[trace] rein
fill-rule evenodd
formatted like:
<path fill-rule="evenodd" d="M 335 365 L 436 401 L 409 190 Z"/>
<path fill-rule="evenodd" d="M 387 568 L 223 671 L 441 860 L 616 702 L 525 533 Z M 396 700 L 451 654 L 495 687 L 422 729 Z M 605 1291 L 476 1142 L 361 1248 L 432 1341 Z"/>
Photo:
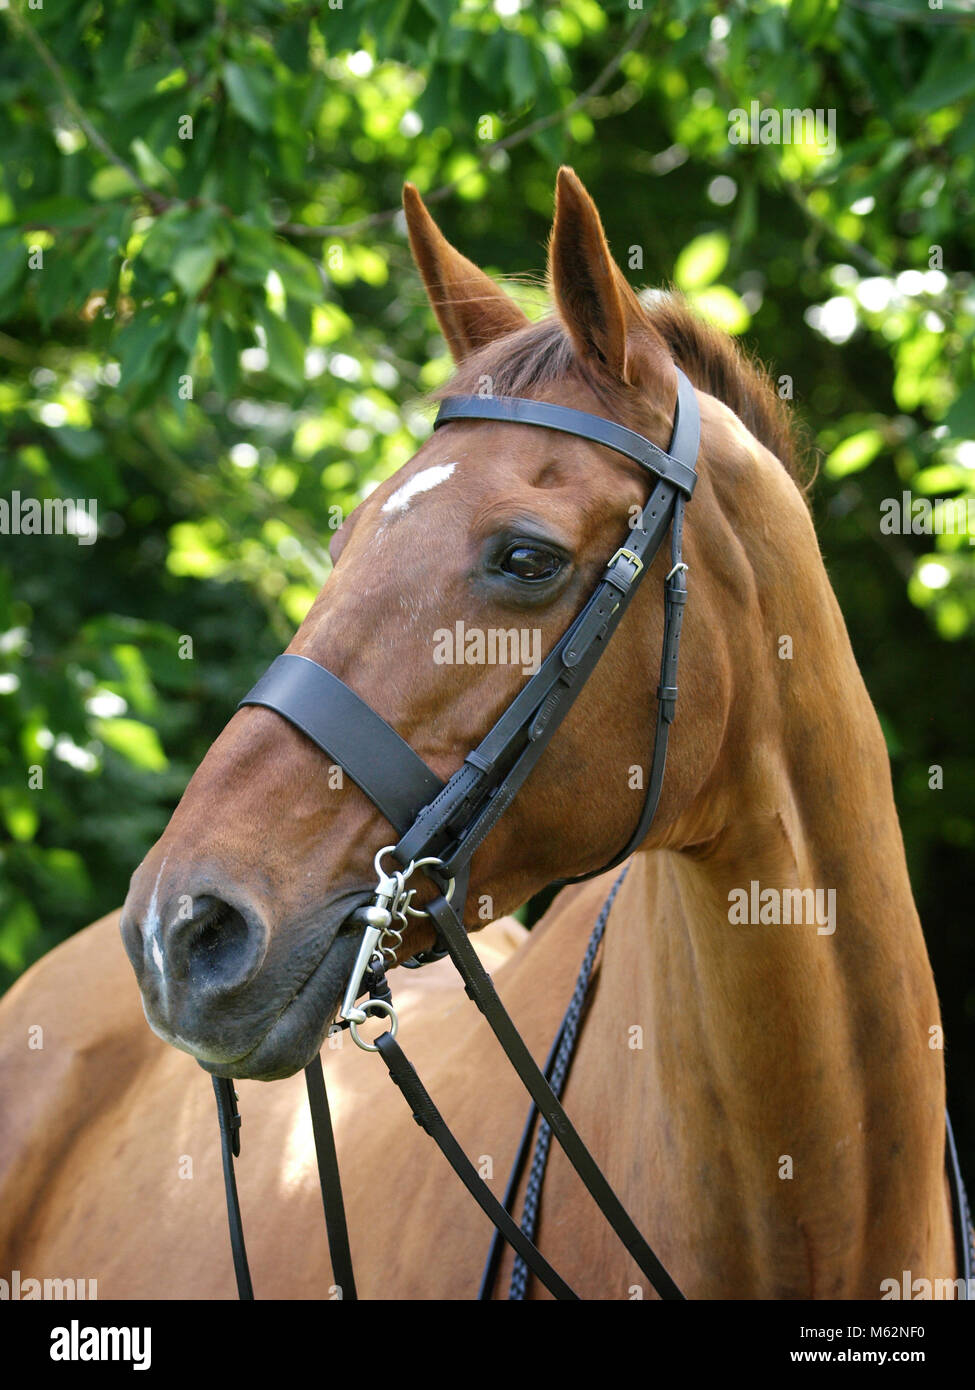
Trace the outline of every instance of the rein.
<path fill-rule="evenodd" d="M 687 589 L 681 550 L 684 509 L 695 485 L 701 423 L 694 389 L 677 367 L 678 394 L 669 451 L 615 422 L 567 407 L 519 398 L 458 396 L 442 401 L 434 429 L 462 419 L 487 419 L 557 430 L 599 443 L 638 463 L 652 478 L 651 495 L 581 613 L 461 767 L 445 784 L 371 707 L 333 674 L 307 657 L 280 655 L 240 703 L 275 709 L 342 767 L 401 836 L 375 855 L 377 882 L 370 903 L 352 914 L 365 929 L 339 1013 L 360 1049 L 379 1054 L 420 1126 L 431 1136 L 496 1229 L 479 1296 L 491 1297 L 504 1238 L 516 1251 L 510 1298 L 523 1298 L 530 1269 L 558 1299 L 578 1300 L 533 1243 L 539 1191 L 553 1133 L 619 1239 L 662 1299 L 681 1300 L 684 1296 L 628 1215 L 565 1113 L 559 1099 L 579 1030 L 595 957 L 624 868 L 597 920 L 571 1002 L 544 1069 L 539 1068 L 503 1006 L 462 925 L 471 858 L 526 781 L 602 654 L 669 531 L 671 564 L 664 582 L 664 621 L 653 752 L 643 812 L 627 842 L 606 866 L 558 883 L 583 882 L 626 860 L 644 839 L 660 801 L 669 732 L 676 711 L 678 647 Z M 533 1102 L 502 1204 L 467 1159 L 396 1040 L 398 1020 L 384 972 L 403 939 L 408 916 L 428 916 L 434 924 L 439 945 L 400 963 L 412 969 L 450 954 L 470 996 L 497 1037 Z M 332 1264 L 340 1298 L 357 1298 L 339 1175 L 320 1056 L 305 1069 Z M 253 1298 L 234 1175 L 240 1123 L 232 1080 L 213 1078 L 219 1116 L 229 1223 L 239 1297 Z M 508 1212 L 520 1180 L 537 1114 L 542 1117 L 521 1227 Z M 422 868 L 440 891 L 424 911 L 413 906 L 409 879 Z M 962 1229 L 964 1195 L 952 1144 L 948 1144 L 957 1229 Z M 371 1045 L 356 1030 L 373 1013 L 388 1017 L 391 1027 Z M 389 854 L 397 867 L 388 872 L 381 865 Z"/>

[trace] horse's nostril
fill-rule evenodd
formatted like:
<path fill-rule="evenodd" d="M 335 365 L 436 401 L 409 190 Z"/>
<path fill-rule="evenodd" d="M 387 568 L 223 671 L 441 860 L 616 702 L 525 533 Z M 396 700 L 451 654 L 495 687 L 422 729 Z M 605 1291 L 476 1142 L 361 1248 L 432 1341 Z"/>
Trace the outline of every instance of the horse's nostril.
<path fill-rule="evenodd" d="M 259 966 L 263 953 L 263 934 L 258 926 L 249 922 L 235 907 L 218 899 L 207 897 L 195 900 L 193 916 L 179 925 L 177 955 L 181 957 L 187 973 L 201 986 L 226 990 L 238 988 L 247 982 Z"/>

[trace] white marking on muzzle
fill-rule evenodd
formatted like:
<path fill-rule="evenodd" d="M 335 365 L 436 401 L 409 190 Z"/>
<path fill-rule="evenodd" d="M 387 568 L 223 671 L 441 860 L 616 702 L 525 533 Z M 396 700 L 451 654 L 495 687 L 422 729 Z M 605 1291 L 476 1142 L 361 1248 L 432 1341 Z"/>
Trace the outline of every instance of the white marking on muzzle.
<path fill-rule="evenodd" d="M 164 972 L 164 960 L 159 938 L 161 925 L 158 906 L 158 887 L 169 855 L 165 856 L 156 879 L 147 911 L 145 923 L 145 936 L 151 947 L 151 955 L 160 976 L 163 1008 L 166 1007 L 167 984 Z"/>

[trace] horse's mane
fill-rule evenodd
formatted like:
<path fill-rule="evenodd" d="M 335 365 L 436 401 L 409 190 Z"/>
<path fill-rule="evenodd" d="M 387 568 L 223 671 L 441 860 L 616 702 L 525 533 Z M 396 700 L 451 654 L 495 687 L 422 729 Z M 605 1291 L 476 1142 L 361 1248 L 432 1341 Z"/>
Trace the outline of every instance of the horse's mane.
<path fill-rule="evenodd" d="M 728 335 L 701 319 L 679 293 L 668 292 L 642 298 L 642 305 L 648 317 L 667 345 L 673 358 L 697 387 L 725 403 L 759 441 L 775 455 L 803 492 L 811 485 L 812 475 L 798 421 L 778 393 L 767 368 Z M 450 382 L 432 393 L 434 401 L 456 393 L 476 393 L 489 376 L 491 394 L 517 396 L 573 376 L 582 376 L 612 409 L 614 402 L 604 380 L 595 379 L 575 352 L 559 319 L 552 315 L 491 343 L 462 361 Z"/>

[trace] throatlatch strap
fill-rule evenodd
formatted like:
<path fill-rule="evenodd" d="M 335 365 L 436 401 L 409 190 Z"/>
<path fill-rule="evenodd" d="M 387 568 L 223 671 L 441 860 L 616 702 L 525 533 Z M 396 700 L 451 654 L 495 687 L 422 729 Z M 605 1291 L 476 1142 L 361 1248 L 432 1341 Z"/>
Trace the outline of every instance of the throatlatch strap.
<path fill-rule="evenodd" d="M 309 658 L 288 653 L 278 657 L 238 705 L 263 705 L 285 717 L 345 770 L 401 835 L 413 822 L 419 813 L 443 788 L 443 782 L 408 745 L 369 705 L 332 673 Z"/>

